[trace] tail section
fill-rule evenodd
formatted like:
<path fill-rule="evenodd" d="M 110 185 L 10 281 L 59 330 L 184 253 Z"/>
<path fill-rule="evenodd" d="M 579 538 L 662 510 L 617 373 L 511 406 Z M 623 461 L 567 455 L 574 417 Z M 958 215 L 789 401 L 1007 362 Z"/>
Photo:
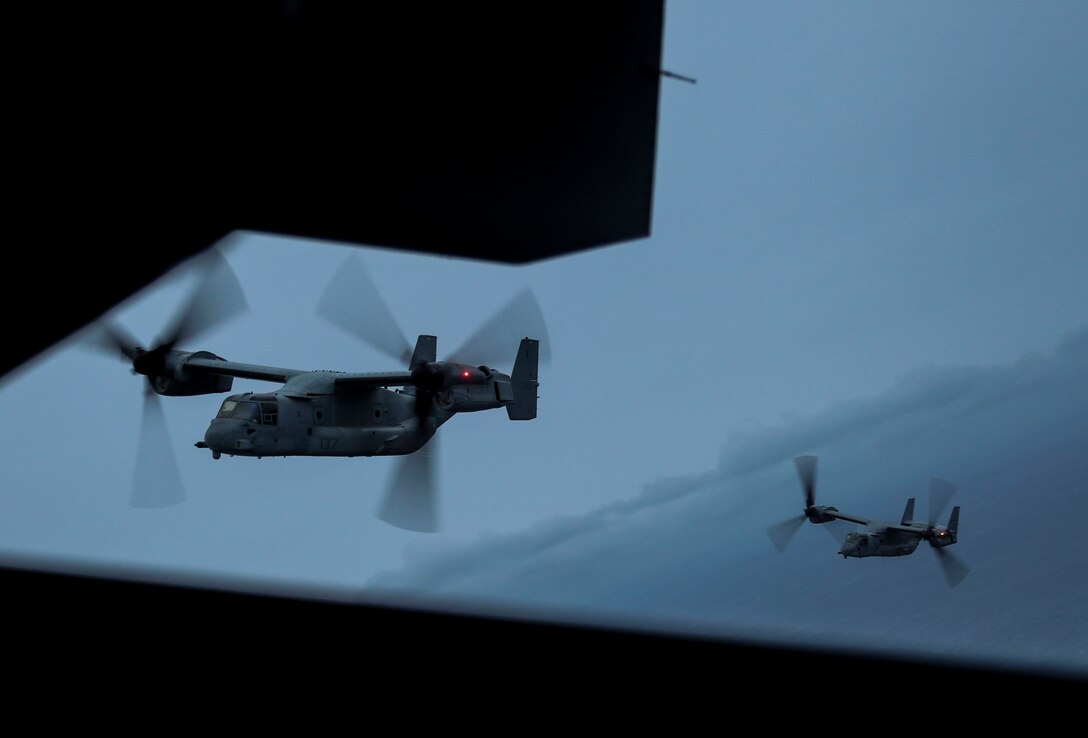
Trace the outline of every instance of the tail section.
<path fill-rule="evenodd" d="M 915 498 L 912 497 L 908 499 L 901 521 L 901 525 L 906 526 L 912 522 L 914 513 Z"/>
<path fill-rule="evenodd" d="M 938 527 L 935 535 L 929 539 L 930 544 L 936 548 L 940 548 L 957 543 L 958 533 L 959 505 L 953 508 L 948 524 L 944 529 Z"/>
<path fill-rule="evenodd" d="M 437 340 L 436 336 L 422 334 L 418 336 L 416 346 L 409 365 L 409 369 L 413 369 L 422 364 L 431 364 L 437 362 L 436 349 Z"/>
<path fill-rule="evenodd" d="M 958 523 L 960 507 L 958 506 L 954 506 L 948 522 L 947 529 L 952 535 L 954 540 L 958 532 Z"/>
<path fill-rule="evenodd" d="M 539 350 L 539 341 L 535 339 L 522 338 L 511 376 L 511 381 L 513 392 L 513 403 L 506 405 L 509 420 L 531 420 L 537 417 L 537 401 Z"/>

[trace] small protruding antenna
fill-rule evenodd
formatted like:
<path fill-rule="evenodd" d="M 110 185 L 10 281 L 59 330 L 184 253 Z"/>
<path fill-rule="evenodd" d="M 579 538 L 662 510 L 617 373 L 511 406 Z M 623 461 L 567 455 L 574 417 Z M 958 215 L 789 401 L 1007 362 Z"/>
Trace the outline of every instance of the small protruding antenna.
<path fill-rule="evenodd" d="M 660 73 L 662 76 L 671 78 L 675 79 L 692 84 L 696 84 L 696 80 L 693 78 L 685 76 L 662 69 L 661 68 Z"/>

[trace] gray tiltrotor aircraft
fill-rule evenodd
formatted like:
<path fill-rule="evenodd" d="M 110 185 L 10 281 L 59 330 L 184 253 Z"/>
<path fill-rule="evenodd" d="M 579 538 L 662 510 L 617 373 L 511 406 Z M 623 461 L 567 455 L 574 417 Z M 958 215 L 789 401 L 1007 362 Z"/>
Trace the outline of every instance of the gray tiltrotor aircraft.
<path fill-rule="evenodd" d="M 782 552 L 805 520 L 815 524 L 822 524 L 843 521 L 860 525 L 865 528 L 847 533 L 838 552 L 845 558 L 884 557 L 909 555 L 915 551 L 921 541 L 926 540 L 937 554 L 949 585 L 956 586 L 966 575 L 969 569 L 948 551 L 947 547 L 957 542 L 960 506 L 953 506 L 947 525 L 941 526 L 935 522 L 956 489 L 953 485 L 943 480 L 932 478 L 930 484 L 930 521 L 914 520 L 915 497 L 909 498 L 900 522 L 896 523 L 874 520 L 840 512 L 836 507 L 815 504 L 815 476 L 817 456 L 797 456 L 794 461 L 804 491 L 805 505 L 802 515 L 790 518 L 768 529 L 772 541 Z"/>
<path fill-rule="evenodd" d="M 350 257 L 324 292 L 318 314 L 403 363 L 405 370 L 363 373 L 299 370 L 229 361 L 208 351 L 182 351 L 173 347 L 246 306 L 239 284 L 215 248 L 206 256 L 204 280 L 157 346 L 145 350 L 115 326 L 105 326 L 96 343 L 121 352 L 131 361 L 133 373 L 145 375 L 145 423 L 162 421 L 157 396 L 192 396 L 230 391 L 235 377 L 281 383 L 282 387 L 270 392 L 246 392 L 227 396 L 196 447 L 210 450 L 213 458 L 228 456 L 404 456 L 403 464 L 394 473 L 379 517 L 409 530 L 437 530 L 432 453 L 420 452 L 440 427 L 457 413 L 505 408 L 510 420 L 532 420 L 537 414 L 538 365 L 545 328 L 532 292 L 526 291 L 495 316 L 447 360 L 438 361 L 436 336 L 419 334 L 413 351 L 360 263 Z M 485 364 L 517 348 L 510 375 Z M 172 458 L 154 465 L 160 472 L 137 485 L 164 485 L 160 470 L 177 468 Z M 538 331 L 539 338 L 524 337 L 526 330 Z"/>

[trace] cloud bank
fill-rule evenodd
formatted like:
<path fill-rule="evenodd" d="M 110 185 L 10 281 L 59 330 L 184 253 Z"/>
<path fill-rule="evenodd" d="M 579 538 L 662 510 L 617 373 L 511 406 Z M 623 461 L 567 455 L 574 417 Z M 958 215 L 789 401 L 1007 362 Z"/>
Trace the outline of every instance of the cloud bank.
<path fill-rule="evenodd" d="M 945 658 L 971 663 L 1058 670 L 1088 676 L 1088 545 L 1083 525 L 1088 519 L 1088 326 L 1070 333 L 1050 355 L 1027 357 L 1010 366 L 929 368 L 908 373 L 882 395 L 849 401 L 782 425 L 728 435 L 717 467 L 699 474 L 650 482 L 637 496 L 583 515 L 550 519 L 514 535 L 493 536 L 465 544 L 422 545 L 407 552 L 404 568 L 372 577 L 364 594 L 385 593 L 439 607 L 457 606 L 492 614 L 503 609 L 578 622 L 685 631 L 734 638 Z M 924 544 L 910 557 L 844 560 L 822 528 L 804 526 L 783 554 L 771 545 L 766 528 L 801 510 L 802 498 L 791 458 L 805 452 L 820 455 L 816 500 L 870 518 L 897 519 L 907 496 L 916 496 L 923 516 L 929 477 L 942 477 L 958 485 L 954 503 L 961 505 L 960 541 L 953 550 L 972 569 L 964 582 L 950 589 L 932 551 Z"/>

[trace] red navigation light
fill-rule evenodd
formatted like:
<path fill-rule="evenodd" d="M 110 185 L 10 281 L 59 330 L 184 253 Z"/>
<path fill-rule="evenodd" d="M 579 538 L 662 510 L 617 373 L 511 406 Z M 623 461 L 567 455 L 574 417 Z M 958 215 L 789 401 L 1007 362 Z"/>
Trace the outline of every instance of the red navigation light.
<path fill-rule="evenodd" d="M 471 375 L 470 374 L 469 370 L 465 370 L 462 372 L 462 376 L 466 378 L 467 378 Z"/>

